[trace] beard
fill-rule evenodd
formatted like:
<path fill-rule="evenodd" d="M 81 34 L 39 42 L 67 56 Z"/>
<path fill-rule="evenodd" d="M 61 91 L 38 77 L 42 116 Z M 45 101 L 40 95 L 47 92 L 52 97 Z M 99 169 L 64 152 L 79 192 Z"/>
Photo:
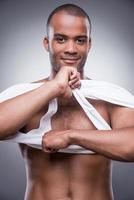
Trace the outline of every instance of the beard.
<path fill-rule="evenodd" d="M 59 62 L 61 61 L 57 61 L 57 59 L 52 55 L 50 55 L 50 61 L 52 70 L 54 73 L 58 73 L 62 67 L 69 66 L 68 65 L 61 63 Z M 71 66 L 69 67 L 73 67 L 78 69 L 76 70 L 80 73 L 82 73 L 86 62 L 87 57 L 86 57 L 82 59 L 81 62 L 76 65 L 69 65 Z"/>

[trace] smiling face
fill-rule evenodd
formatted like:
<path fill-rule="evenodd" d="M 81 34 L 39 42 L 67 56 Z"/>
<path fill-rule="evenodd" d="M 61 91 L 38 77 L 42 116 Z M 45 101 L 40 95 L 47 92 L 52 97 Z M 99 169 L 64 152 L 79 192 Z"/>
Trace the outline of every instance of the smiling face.
<path fill-rule="evenodd" d="M 44 45 L 50 56 L 50 60 L 53 72 L 57 73 L 61 67 L 66 66 L 70 66 L 75 67 L 79 70 L 78 71 L 82 73 L 83 72 L 83 68 L 86 61 L 87 57 L 91 44 L 90 36 L 89 34 L 90 30 L 90 26 L 88 20 L 85 18 L 80 16 L 76 16 L 70 15 L 65 12 L 58 12 L 52 17 L 49 28 L 49 35 L 44 40 Z"/>

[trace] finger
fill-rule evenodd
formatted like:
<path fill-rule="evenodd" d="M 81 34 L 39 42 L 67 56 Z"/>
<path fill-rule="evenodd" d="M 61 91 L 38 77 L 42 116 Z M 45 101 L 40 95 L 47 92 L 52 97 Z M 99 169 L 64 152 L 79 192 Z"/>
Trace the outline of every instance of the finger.
<path fill-rule="evenodd" d="M 72 80 L 75 78 L 79 77 L 78 76 L 77 72 L 75 72 L 71 74 L 70 75 L 69 79 Z"/>
<path fill-rule="evenodd" d="M 56 153 L 58 151 L 56 149 L 50 148 L 44 148 L 43 152 L 44 151 L 46 153 Z"/>
<path fill-rule="evenodd" d="M 72 88 L 70 89 L 75 89 L 76 88 L 80 89 L 81 85 L 81 82 L 79 81 L 70 86 Z"/>
<path fill-rule="evenodd" d="M 73 75 L 77 73 L 77 69 L 73 67 L 67 66 L 65 66 L 60 69 L 62 70 L 66 73 L 67 72 L 70 78 L 71 75 Z"/>
<path fill-rule="evenodd" d="M 79 78 L 77 77 L 72 80 L 70 80 L 68 84 L 70 85 L 68 86 L 70 86 L 78 82 L 79 80 Z"/>
<path fill-rule="evenodd" d="M 80 77 L 78 72 L 76 71 L 74 71 L 70 76 L 70 80 L 72 80 L 78 77 L 79 78 Z"/>

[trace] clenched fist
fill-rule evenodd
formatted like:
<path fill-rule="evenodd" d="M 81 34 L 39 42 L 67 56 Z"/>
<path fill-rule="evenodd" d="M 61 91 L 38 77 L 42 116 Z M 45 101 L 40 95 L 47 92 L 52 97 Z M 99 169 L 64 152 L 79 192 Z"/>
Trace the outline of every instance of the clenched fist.
<path fill-rule="evenodd" d="M 60 70 L 56 75 L 54 79 L 54 80 L 61 92 L 61 95 L 66 98 L 71 97 L 72 95 L 72 90 L 70 89 L 80 88 L 81 83 L 80 82 L 80 74 L 77 70 L 76 68 L 67 66 L 65 66 L 60 69 Z"/>
<path fill-rule="evenodd" d="M 44 135 L 42 139 L 42 148 L 44 152 L 46 152 L 51 153 L 56 152 L 60 149 L 62 149 L 68 147 L 70 144 L 70 139 L 69 134 L 70 136 L 70 130 L 60 131 L 56 130 L 52 130 L 48 132 L 44 134 Z"/>

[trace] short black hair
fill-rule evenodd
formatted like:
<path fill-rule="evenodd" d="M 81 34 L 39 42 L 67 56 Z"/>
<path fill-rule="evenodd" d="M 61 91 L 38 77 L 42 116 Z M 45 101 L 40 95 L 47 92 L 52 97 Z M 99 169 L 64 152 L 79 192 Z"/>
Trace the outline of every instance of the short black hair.
<path fill-rule="evenodd" d="M 66 12 L 66 13 L 74 16 L 78 16 L 82 17 L 87 18 L 88 21 L 90 26 L 90 31 L 89 31 L 91 35 L 91 21 L 88 15 L 83 9 L 78 6 L 74 4 L 64 4 L 54 9 L 50 14 L 48 18 L 46 27 L 47 31 L 47 34 L 49 34 L 49 28 L 52 17 L 57 13 L 62 11 Z"/>

